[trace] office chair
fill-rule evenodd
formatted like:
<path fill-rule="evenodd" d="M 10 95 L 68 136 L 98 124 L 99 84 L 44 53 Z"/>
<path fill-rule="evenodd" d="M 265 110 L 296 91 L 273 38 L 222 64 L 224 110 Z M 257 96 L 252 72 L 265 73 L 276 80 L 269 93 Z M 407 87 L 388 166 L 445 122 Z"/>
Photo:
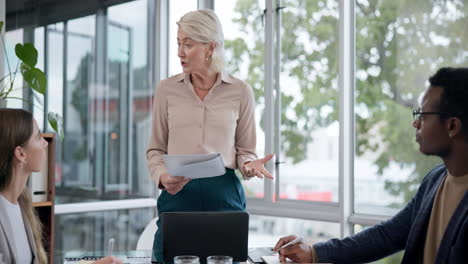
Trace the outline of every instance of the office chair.
<path fill-rule="evenodd" d="M 157 218 L 158 217 L 154 218 L 149 222 L 140 236 L 137 243 L 136 250 L 152 250 L 153 246 L 154 236 L 157 230 L 157 227 L 156 222 Z"/>

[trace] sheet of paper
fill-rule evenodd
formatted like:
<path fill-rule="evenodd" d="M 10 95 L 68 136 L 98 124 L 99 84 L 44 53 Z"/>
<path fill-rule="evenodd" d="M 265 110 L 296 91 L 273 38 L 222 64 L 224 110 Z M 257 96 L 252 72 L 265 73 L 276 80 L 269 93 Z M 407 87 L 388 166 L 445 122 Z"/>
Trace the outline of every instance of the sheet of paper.
<path fill-rule="evenodd" d="M 168 173 L 173 176 L 183 176 L 187 178 L 197 179 L 202 178 L 213 177 L 222 175 L 226 173 L 225 167 L 222 159 L 220 153 L 212 153 L 208 154 L 180 155 L 162 155 L 168 169 Z"/>
<path fill-rule="evenodd" d="M 268 264 L 294 264 L 297 263 L 293 261 L 288 258 L 287 258 L 285 263 L 281 263 L 279 260 L 278 254 L 273 255 L 263 256 L 261 257 L 264 262 Z M 314 263 L 317 264 L 333 264 L 331 263 Z"/>
<path fill-rule="evenodd" d="M 292 264 L 296 263 L 290 260 L 291 259 L 286 259 L 286 261 L 287 262 L 283 263 L 280 262 L 278 254 L 273 255 L 263 256 L 262 257 L 263 261 L 268 264 Z"/>

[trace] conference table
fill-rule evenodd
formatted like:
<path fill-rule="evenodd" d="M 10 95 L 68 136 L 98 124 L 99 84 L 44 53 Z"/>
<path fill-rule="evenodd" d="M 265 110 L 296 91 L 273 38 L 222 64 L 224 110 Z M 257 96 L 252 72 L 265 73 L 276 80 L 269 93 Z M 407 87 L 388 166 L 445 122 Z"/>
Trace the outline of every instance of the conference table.
<path fill-rule="evenodd" d="M 69 251 L 64 254 L 63 259 L 63 263 L 66 264 L 92 263 L 94 261 L 109 254 L 109 252 L 105 251 Z M 124 264 L 147 264 L 158 263 L 151 261 L 152 251 L 115 251 L 111 254 L 121 259 Z"/>
<path fill-rule="evenodd" d="M 102 257 L 109 255 L 109 252 L 105 251 L 86 251 L 77 250 L 73 251 L 69 251 L 60 255 L 63 256 L 63 264 L 80 264 L 91 263 L 96 260 Z M 130 251 L 115 251 L 111 254 L 121 259 L 124 264 L 147 264 L 160 263 L 152 260 L 152 251 L 150 250 L 146 251 L 142 250 L 138 251 L 134 250 Z M 250 248 L 249 251 L 249 255 L 255 255 L 253 251 L 259 250 L 257 249 L 263 249 L 259 252 L 262 252 L 264 248 Z M 253 264 L 249 259 L 245 262 L 240 262 L 242 263 Z"/>

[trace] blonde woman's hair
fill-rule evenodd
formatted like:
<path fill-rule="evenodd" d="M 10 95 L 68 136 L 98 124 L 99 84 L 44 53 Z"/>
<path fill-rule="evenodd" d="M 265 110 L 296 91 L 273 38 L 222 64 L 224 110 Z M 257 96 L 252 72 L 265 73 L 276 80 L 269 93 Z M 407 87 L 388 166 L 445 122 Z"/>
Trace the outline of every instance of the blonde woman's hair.
<path fill-rule="evenodd" d="M 215 72 L 220 72 L 224 70 L 225 63 L 224 50 L 224 37 L 221 24 L 217 15 L 211 10 L 199 10 L 193 11 L 187 13 L 181 17 L 177 24 L 189 37 L 195 41 L 207 44 L 212 42 L 216 44 L 213 54 L 212 54 L 210 66 Z"/>
<path fill-rule="evenodd" d="M 25 146 L 33 133 L 33 117 L 30 112 L 20 109 L 0 108 L 0 192 L 8 188 L 13 180 L 13 165 L 14 149 L 18 146 Z M 31 195 L 29 190 L 25 188 L 20 196 L 18 200 L 21 210 L 30 226 L 32 230 L 36 247 L 37 257 L 40 264 L 46 264 L 48 260 L 42 241 L 43 236 L 42 231 L 42 227 L 38 217 L 32 205 Z"/>

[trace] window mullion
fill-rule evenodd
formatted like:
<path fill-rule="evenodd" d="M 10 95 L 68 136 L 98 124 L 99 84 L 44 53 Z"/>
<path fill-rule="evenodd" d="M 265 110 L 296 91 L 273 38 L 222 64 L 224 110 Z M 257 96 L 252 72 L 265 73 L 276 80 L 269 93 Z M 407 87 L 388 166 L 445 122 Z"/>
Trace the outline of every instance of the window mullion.
<path fill-rule="evenodd" d="M 266 0 L 265 25 L 265 59 L 264 57 L 265 73 L 264 79 L 265 87 L 265 112 L 264 116 L 265 138 L 265 154 L 273 153 L 274 149 L 274 107 L 275 103 L 273 98 L 274 80 L 273 81 L 275 71 L 274 66 L 274 26 L 274 9 L 273 0 Z M 264 200 L 267 202 L 274 202 L 274 181 L 265 178 L 264 183 Z M 266 169 L 272 173 L 274 168 L 271 161 L 266 164 Z"/>
<path fill-rule="evenodd" d="M 340 107 L 339 111 L 340 119 L 340 144 L 339 162 L 340 166 L 339 173 L 339 195 L 341 232 L 341 236 L 344 237 L 353 233 L 353 225 L 349 222 L 349 218 L 354 210 L 354 194 L 353 190 L 354 178 L 354 100 L 354 88 L 355 84 L 354 77 L 354 56 L 355 52 L 354 35 L 355 22 L 354 15 L 354 1 L 340 1 L 340 14 L 339 18 L 340 24 L 340 35 L 339 71 Z"/>
<path fill-rule="evenodd" d="M 198 9 L 209 9 L 214 10 L 214 0 L 198 0 Z"/>
<path fill-rule="evenodd" d="M 275 94 L 274 101 L 275 99 L 274 120 L 274 146 L 275 160 L 274 164 L 275 168 L 274 172 L 276 177 L 275 178 L 275 193 L 276 197 L 279 197 L 280 191 L 280 169 L 281 141 L 281 101 L 280 78 L 281 49 L 281 27 L 282 21 L 281 8 L 281 0 L 277 0 L 276 13 L 276 22 L 275 61 Z"/>

